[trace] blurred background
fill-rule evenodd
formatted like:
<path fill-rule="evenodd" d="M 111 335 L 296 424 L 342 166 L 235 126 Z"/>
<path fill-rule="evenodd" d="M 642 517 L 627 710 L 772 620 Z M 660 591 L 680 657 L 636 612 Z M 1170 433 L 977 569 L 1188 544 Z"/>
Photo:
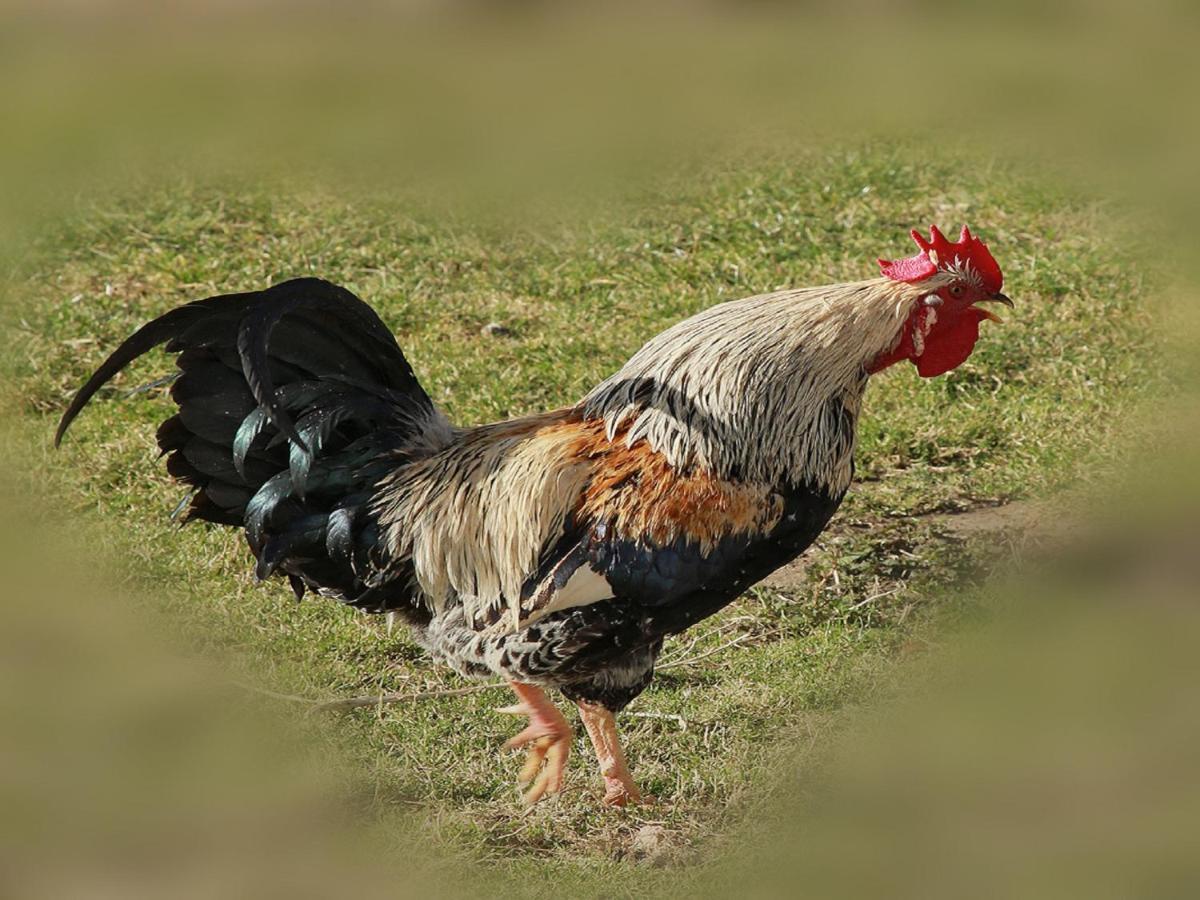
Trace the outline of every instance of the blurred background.
<path fill-rule="evenodd" d="M 0 635 L 0 888 L 6 896 L 542 894 L 548 882 L 586 897 L 690 893 L 832 896 L 1190 896 L 1200 883 L 1200 706 L 1197 702 L 1196 270 L 1200 193 L 1195 175 L 1200 11 L 1188 3 L 835 4 L 394 4 L 49 2 L 0 6 L 0 244 L 5 332 L 0 557 L 6 576 Z M 740 646 L 666 679 L 633 708 L 633 744 L 661 805 L 624 816 L 598 813 L 587 796 L 521 817 L 486 697 L 336 717 L 308 713 L 305 700 L 426 686 L 434 676 L 402 637 L 253 585 L 236 538 L 166 525 L 176 492 L 153 463 L 153 413 L 115 392 L 57 456 L 48 447 L 57 411 L 113 342 L 152 314 L 184 301 L 313 272 L 349 285 L 379 307 L 437 397 L 461 421 L 484 421 L 576 399 L 659 328 L 713 302 L 788 285 L 871 277 L 875 256 L 905 254 L 908 228 L 969 220 L 1005 268 L 1016 320 L 952 377 L 928 386 L 906 373 L 873 388 L 859 459 L 863 484 L 804 574 L 757 591 L 720 620 L 708 643 Z"/>

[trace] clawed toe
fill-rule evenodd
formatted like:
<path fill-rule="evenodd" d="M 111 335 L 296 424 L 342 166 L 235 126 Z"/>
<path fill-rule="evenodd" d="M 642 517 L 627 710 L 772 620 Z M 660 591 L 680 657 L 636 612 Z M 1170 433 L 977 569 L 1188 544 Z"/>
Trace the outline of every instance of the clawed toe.
<path fill-rule="evenodd" d="M 637 805 L 644 802 L 642 795 L 632 780 L 622 780 L 605 776 L 606 791 L 602 801 L 605 806 L 624 807 L 628 805 Z"/>
<path fill-rule="evenodd" d="M 528 716 L 531 724 L 505 743 L 506 750 L 528 747 L 526 760 L 518 776 L 519 784 L 532 784 L 524 796 L 525 803 L 531 806 L 549 794 L 555 794 L 561 790 L 573 735 L 572 730 L 566 720 L 540 689 L 530 685 L 513 683 L 512 687 L 522 702 L 498 711 Z"/>
<path fill-rule="evenodd" d="M 519 780 L 521 784 L 533 782 L 523 798 L 526 805 L 531 806 L 547 795 L 558 793 L 562 787 L 571 739 L 570 735 L 557 738 L 542 738 L 531 748 L 525 765 L 520 773 Z"/>

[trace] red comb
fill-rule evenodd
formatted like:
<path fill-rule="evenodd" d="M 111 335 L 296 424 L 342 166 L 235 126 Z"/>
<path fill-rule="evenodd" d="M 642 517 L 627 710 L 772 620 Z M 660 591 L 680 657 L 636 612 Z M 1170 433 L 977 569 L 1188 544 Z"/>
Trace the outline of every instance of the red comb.
<path fill-rule="evenodd" d="M 950 242 L 935 225 L 930 227 L 930 239 L 926 240 L 914 229 L 911 234 L 921 252 L 912 257 L 891 261 L 880 259 L 879 264 L 884 275 L 890 279 L 912 283 L 921 281 L 940 271 L 948 271 L 957 266 L 971 269 L 980 276 L 984 289 L 991 293 L 999 292 L 1002 288 L 1003 278 L 1000 268 L 984 243 L 970 233 L 969 228 L 964 224 L 958 242 Z"/>

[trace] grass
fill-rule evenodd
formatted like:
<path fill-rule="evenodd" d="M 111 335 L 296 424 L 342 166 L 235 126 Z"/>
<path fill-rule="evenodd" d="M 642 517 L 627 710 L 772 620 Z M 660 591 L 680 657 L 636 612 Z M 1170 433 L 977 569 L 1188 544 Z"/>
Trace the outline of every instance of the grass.
<path fill-rule="evenodd" d="M 594 893 L 597 876 L 612 893 L 649 879 L 679 881 L 629 864 L 631 839 L 647 823 L 663 827 L 669 860 L 685 864 L 764 812 L 778 766 L 795 766 L 793 753 L 819 746 L 849 708 L 887 692 L 898 658 L 977 611 L 955 591 L 990 565 L 992 541 L 949 537 L 935 513 L 1052 496 L 1094 473 L 1126 413 L 1152 392 L 1157 378 L 1143 284 L 1093 204 L 1000 164 L 981 169 L 949 151 L 939 157 L 869 143 L 849 153 L 795 152 L 672 181 L 638 203 L 632 213 L 546 234 L 436 217 L 401 195 L 366 197 L 276 183 L 238 186 L 180 180 L 114 192 L 64 217 L 44 233 L 23 267 L 10 362 L 14 418 L 36 449 L 33 470 L 40 491 L 100 527 L 105 551 L 123 558 L 128 578 L 203 651 L 234 662 L 264 688 L 317 698 L 459 685 L 381 622 L 315 599 L 296 605 L 282 584 L 255 585 L 239 534 L 200 527 L 173 529 L 166 520 L 180 493 L 156 462 L 152 433 L 166 402 L 123 399 L 123 392 L 167 370 L 162 356 L 140 363 L 86 412 L 59 454 L 45 450 L 57 416 L 72 392 L 116 343 L 143 321 L 184 301 L 312 272 L 345 285 L 373 304 L 395 332 L 427 389 L 456 422 L 485 422 L 574 401 L 661 328 L 715 302 L 781 287 L 870 277 L 876 256 L 909 254 L 908 227 L 971 222 L 1000 260 L 1017 307 L 1005 328 L 987 327 L 973 358 L 948 377 L 926 382 L 904 365 L 872 384 L 860 433 L 858 484 L 802 574 L 781 587 L 759 588 L 667 646 L 666 657 L 676 661 L 631 708 L 622 725 L 635 772 L 658 804 L 622 813 L 597 809 L 599 787 L 582 737 L 566 794 L 522 818 L 513 781 L 518 763 L 498 750 L 514 721 L 492 711 L 504 694 L 482 694 L 359 711 L 324 722 L 331 741 L 375 789 L 370 809 L 382 825 L 417 822 L 425 839 L 453 858 L 503 864 L 514 878 L 536 874 Z M 506 327 L 499 337 L 480 333 L 490 321 Z"/>

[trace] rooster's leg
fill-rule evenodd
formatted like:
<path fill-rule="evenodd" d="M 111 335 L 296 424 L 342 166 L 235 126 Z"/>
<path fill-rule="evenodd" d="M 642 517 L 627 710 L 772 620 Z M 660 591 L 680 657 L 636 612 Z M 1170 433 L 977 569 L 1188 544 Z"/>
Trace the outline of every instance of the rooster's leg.
<path fill-rule="evenodd" d="M 565 767 L 574 733 L 565 718 L 539 687 L 511 681 L 510 685 L 520 700 L 516 705 L 504 708 L 500 712 L 529 716 L 529 725 L 505 744 L 506 750 L 528 746 L 527 760 L 518 778 L 521 784 L 534 782 L 525 795 L 525 803 L 532 805 L 548 793 L 556 793 L 561 789 Z"/>
<path fill-rule="evenodd" d="M 577 703 L 585 727 L 594 747 L 606 788 L 604 803 L 608 805 L 623 806 L 629 803 L 640 803 L 641 795 L 628 769 L 618 737 L 613 713 L 601 706 L 581 701 Z"/>

